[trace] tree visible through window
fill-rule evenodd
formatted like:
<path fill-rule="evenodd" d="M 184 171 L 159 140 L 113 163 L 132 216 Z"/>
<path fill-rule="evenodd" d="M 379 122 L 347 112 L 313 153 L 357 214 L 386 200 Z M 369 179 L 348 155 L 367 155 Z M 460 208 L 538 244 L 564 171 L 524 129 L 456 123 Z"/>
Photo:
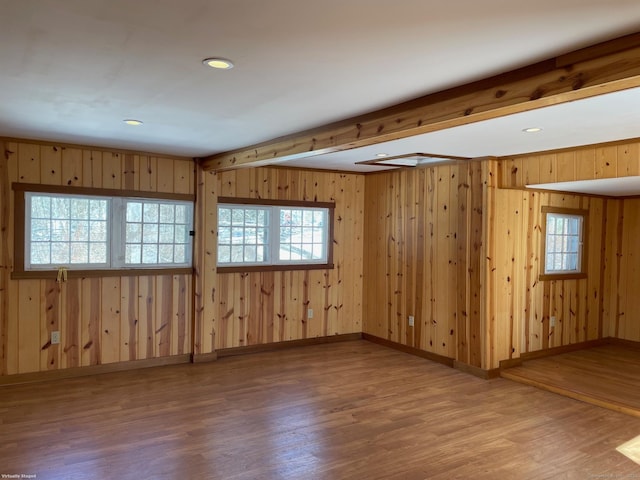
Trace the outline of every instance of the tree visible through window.
<path fill-rule="evenodd" d="M 193 203 L 189 201 L 149 198 L 138 198 L 31 192 L 24 192 L 25 220 L 24 270 L 53 270 L 63 267 L 77 270 L 106 269 L 191 267 L 191 237 L 193 210 Z"/>
<path fill-rule="evenodd" d="M 218 212 L 218 248 L 217 259 L 218 267 L 264 267 L 320 265 L 330 268 L 331 248 L 330 238 L 333 204 L 321 204 L 317 202 L 287 202 L 267 204 L 271 201 L 243 200 L 250 203 L 242 203 L 242 199 L 226 199 L 219 199 Z"/>

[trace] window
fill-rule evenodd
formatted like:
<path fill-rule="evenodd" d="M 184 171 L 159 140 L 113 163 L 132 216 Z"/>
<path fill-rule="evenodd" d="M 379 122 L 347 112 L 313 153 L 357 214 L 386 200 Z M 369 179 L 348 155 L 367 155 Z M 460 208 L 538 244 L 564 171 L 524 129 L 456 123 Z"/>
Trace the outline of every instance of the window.
<path fill-rule="evenodd" d="M 332 268 L 331 235 L 334 203 L 307 202 L 269 201 L 229 198 L 218 198 L 218 241 L 217 262 L 219 271 L 273 270 L 280 269 L 313 268 Z"/>
<path fill-rule="evenodd" d="M 154 197 L 120 196 L 120 191 L 34 185 L 14 184 L 16 195 L 16 218 L 24 219 L 24 226 L 16 226 L 16 263 L 13 274 L 15 278 L 35 277 L 64 268 L 78 275 L 85 275 L 89 272 L 100 271 L 104 274 L 120 274 L 124 275 L 149 269 L 155 273 L 159 270 L 192 269 L 192 245 L 193 201 L 189 195 L 174 195 L 150 193 Z M 138 192 L 125 192 L 136 196 Z"/>
<path fill-rule="evenodd" d="M 584 233 L 586 229 L 587 212 L 582 210 L 576 210 L 547 207 L 543 207 L 543 244 L 544 248 L 543 252 L 544 264 L 541 279 L 578 278 L 586 276 L 585 260 L 583 253 L 585 249 Z"/>

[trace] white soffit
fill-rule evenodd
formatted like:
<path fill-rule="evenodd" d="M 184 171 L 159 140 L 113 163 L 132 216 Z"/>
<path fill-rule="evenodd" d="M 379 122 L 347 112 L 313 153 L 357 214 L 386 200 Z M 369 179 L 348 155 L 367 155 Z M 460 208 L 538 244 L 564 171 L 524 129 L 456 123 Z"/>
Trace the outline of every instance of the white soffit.
<path fill-rule="evenodd" d="M 568 182 L 537 184 L 527 185 L 527 188 L 566 192 L 618 197 L 631 196 L 640 195 L 640 176 L 627 177 L 600 179 Z"/>

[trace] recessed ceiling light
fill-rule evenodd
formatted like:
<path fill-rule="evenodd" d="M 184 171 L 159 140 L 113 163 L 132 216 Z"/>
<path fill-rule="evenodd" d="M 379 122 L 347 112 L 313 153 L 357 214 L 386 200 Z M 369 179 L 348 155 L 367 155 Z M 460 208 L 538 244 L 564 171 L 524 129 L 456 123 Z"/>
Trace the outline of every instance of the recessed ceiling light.
<path fill-rule="evenodd" d="M 538 127 L 529 127 L 531 128 L 527 128 L 523 129 L 523 132 L 528 133 L 536 133 L 542 131 L 542 128 Z"/>
<path fill-rule="evenodd" d="M 383 158 L 383 157 L 387 157 L 389 155 L 386 153 L 380 153 L 376 154 L 376 157 Z"/>
<path fill-rule="evenodd" d="M 137 126 L 144 124 L 143 123 L 143 122 L 139 120 L 131 119 L 126 119 L 122 121 L 128 125 Z"/>
<path fill-rule="evenodd" d="M 202 61 L 203 64 L 212 68 L 221 69 L 225 70 L 233 68 L 234 64 L 229 59 L 219 58 L 207 58 Z"/>

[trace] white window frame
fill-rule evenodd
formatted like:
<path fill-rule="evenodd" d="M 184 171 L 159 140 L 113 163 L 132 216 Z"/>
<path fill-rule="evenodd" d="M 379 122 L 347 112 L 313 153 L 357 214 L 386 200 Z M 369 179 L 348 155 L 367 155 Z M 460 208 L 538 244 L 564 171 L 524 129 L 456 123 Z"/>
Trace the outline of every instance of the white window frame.
<path fill-rule="evenodd" d="M 134 275 L 176 273 L 189 273 L 193 271 L 193 252 L 194 196 L 186 194 L 167 194 L 155 192 L 140 192 L 90 188 L 37 185 L 14 183 L 13 188 L 15 192 L 15 216 L 18 221 L 15 229 L 14 247 L 16 260 L 11 278 L 46 278 L 53 277 L 63 268 L 69 276 L 93 276 Z M 31 200 L 37 196 L 93 200 L 103 200 L 107 202 L 106 229 L 106 261 L 102 263 L 90 263 L 52 262 L 40 264 L 31 262 Z M 157 245 L 156 251 L 163 249 L 165 254 L 182 253 L 180 248 L 184 248 L 184 261 L 160 262 L 158 256 L 154 263 L 144 263 L 140 256 L 140 263 L 131 263 L 125 258 L 126 240 L 126 208 L 131 202 L 153 204 L 157 204 L 159 213 L 162 205 L 170 205 L 174 210 L 164 207 L 165 219 L 145 222 L 150 225 L 158 224 L 156 240 L 144 242 L 140 239 L 141 248 Z M 185 215 L 183 219 L 169 221 L 171 213 L 176 214 L 176 205 L 183 205 Z M 103 219 L 79 218 L 72 219 L 73 213 L 69 211 L 69 218 L 62 218 L 61 221 L 86 221 Z M 62 243 L 90 244 L 91 240 L 61 240 Z M 174 236 L 169 242 L 169 234 Z M 159 235 L 162 230 L 164 238 Z M 132 223 L 146 223 L 141 221 Z M 176 233 L 176 224 L 179 229 Z"/>
<path fill-rule="evenodd" d="M 264 228 L 267 232 L 264 238 L 264 243 L 236 243 L 236 247 L 251 247 L 255 245 L 264 245 L 264 254 L 262 260 L 235 262 L 231 261 L 227 262 L 220 260 L 220 248 L 233 247 L 233 231 L 234 225 L 222 225 L 218 217 L 218 248 L 216 254 L 217 268 L 218 272 L 233 271 L 278 270 L 301 269 L 333 268 L 332 259 L 333 215 L 335 204 L 326 202 L 306 202 L 246 199 L 219 197 L 218 202 L 218 215 L 223 208 L 250 210 L 254 209 L 263 210 L 267 221 L 265 225 L 252 225 L 240 224 L 235 228 L 256 228 L 260 229 Z M 289 228 L 307 228 L 315 230 L 322 228 L 321 234 L 321 238 L 314 237 L 310 242 L 282 242 L 282 236 L 287 234 L 283 231 L 289 226 L 280 225 L 280 213 L 284 210 L 300 210 L 322 216 L 322 227 L 316 226 L 314 217 L 314 225 L 296 225 Z M 290 247 L 297 244 L 311 246 L 322 245 L 322 251 L 320 258 L 280 259 L 280 252 L 284 245 Z M 222 228 L 230 228 L 232 235 L 228 238 L 221 235 Z"/>
<path fill-rule="evenodd" d="M 540 280 L 579 278 L 586 277 L 586 238 L 588 215 L 588 211 L 572 209 L 549 207 L 543 207 L 543 213 L 542 264 Z M 561 221 L 563 225 L 563 232 L 558 232 L 549 231 L 549 226 L 552 221 Z M 569 224 L 572 220 L 578 223 L 576 231 L 569 231 Z M 549 263 L 555 263 L 560 259 L 561 266 L 557 268 L 548 268 Z M 576 257 L 575 266 L 566 266 L 570 261 L 572 256 Z M 550 260 L 550 255 L 555 258 Z"/>

